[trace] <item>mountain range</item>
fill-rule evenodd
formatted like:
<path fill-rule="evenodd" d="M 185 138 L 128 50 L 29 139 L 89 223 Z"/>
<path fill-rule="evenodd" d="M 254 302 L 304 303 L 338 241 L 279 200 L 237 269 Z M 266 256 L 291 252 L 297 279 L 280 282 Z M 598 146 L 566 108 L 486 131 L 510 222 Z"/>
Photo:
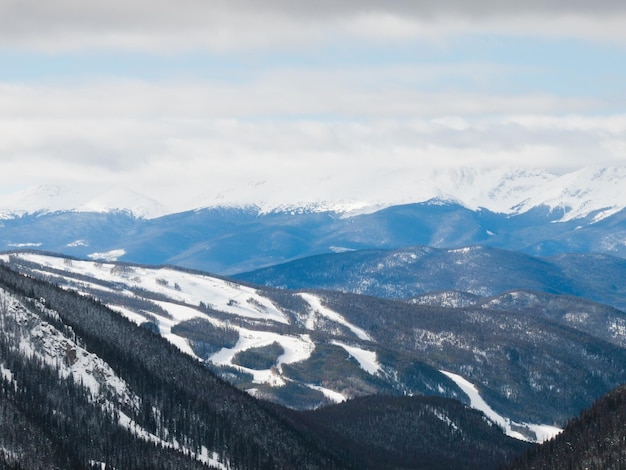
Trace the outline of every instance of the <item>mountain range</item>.
<path fill-rule="evenodd" d="M 489 297 L 513 290 L 527 290 L 585 298 L 626 311 L 626 286 L 618 280 L 626 278 L 626 262 L 624 258 L 600 254 L 564 254 L 548 258 L 532 256 L 517 252 L 477 245 L 462 248 L 446 249 L 419 246 L 390 250 L 363 250 L 312 256 L 233 276 L 236 279 L 262 285 L 287 289 L 322 289 L 363 294 L 386 298 L 407 299 L 424 294 L 451 291 L 474 295 L 473 301 L 466 297 L 465 303 L 477 303 L 479 297 Z M 440 295 L 435 302 L 440 305 L 442 301 Z"/>
<path fill-rule="evenodd" d="M 626 207 L 626 198 L 621 190 L 621 183 L 626 176 L 626 167 L 605 168 L 590 166 L 574 170 L 556 171 L 541 169 L 509 168 L 478 169 L 474 168 L 426 169 L 414 172 L 382 170 L 368 177 L 349 172 L 329 176 L 313 184 L 303 185 L 298 174 L 292 176 L 293 181 L 253 181 L 234 183 L 225 182 L 225 186 L 207 189 L 190 187 L 184 182 L 150 188 L 137 181 L 130 187 L 101 184 L 48 184 L 26 188 L 0 197 L 0 212 L 7 218 L 25 214 L 75 211 L 82 212 L 110 212 L 114 210 L 131 211 L 136 217 L 155 218 L 196 209 L 222 207 L 253 207 L 260 213 L 297 211 L 330 212 L 346 214 L 372 212 L 391 206 L 438 200 L 453 202 L 470 210 L 485 209 L 492 212 L 510 214 L 521 214 L 538 207 L 561 210 L 560 220 L 565 221 L 595 216 L 596 221 L 620 211 Z"/>
<path fill-rule="evenodd" d="M 387 469 L 498 469 L 559 468 L 590 469 L 622 468 L 625 462 L 623 421 L 626 412 L 624 387 L 615 388 L 569 422 L 562 433 L 538 447 L 509 437 L 483 413 L 448 398 L 413 396 L 368 396 L 310 411 L 292 410 L 260 401 L 223 382 L 209 370 L 148 329 L 136 325 L 92 299 L 0 267 L 0 469 L 79 468 L 149 468 L 153 469 L 232 468 Z"/>
<path fill-rule="evenodd" d="M 153 219 L 138 218 L 127 212 L 61 212 L 25 215 L 0 221 L 0 250 L 31 248 L 85 258 L 123 261 L 147 264 L 169 264 L 221 274 L 231 275 L 317 254 L 369 249 L 392 249 L 421 245 L 437 248 L 460 248 L 472 245 L 485 245 L 537 256 L 554 256 L 567 253 L 602 253 L 622 257 L 626 256 L 626 211 L 621 211 L 596 222 L 593 215 L 585 219 L 562 221 L 563 212 L 540 207 L 519 215 L 493 213 L 486 210 L 472 211 L 457 204 L 437 200 L 424 203 L 390 207 L 373 213 L 349 216 L 330 212 L 276 212 L 260 214 L 257 209 L 217 208 L 184 212 Z"/>
<path fill-rule="evenodd" d="M 450 248 L 480 244 L 541 256 L 551 256 L 566 253 L 603 253 L 626 257 L 626 200 L 621 183 L 626 176 L 626 168 L 585 169 L 570 173 L 554 174 L 544 171 L 465 170 L 443 171 L 433 175 L 419 175 L 419 183 L 391 184 L 384 180 L 370 188 L 374 198 L 378 185 L 402 196 L 360 202 L 351 211 L 344 202 L 280 203 L 265 205 L 262 194 L 252 193 L 236 204 L 226 198 L 208 202 L 200 197 L 155 212 L 142 209 L 155 202 L 135 190 L 97 187 L 51 187 L 37 188 L 0 199 L 0 208 L 4 207 L 0 230 L 0 251 L 30 247 L 72 256 L 110 259 L 149 264 L 171 264 L 221 274 L 234 274 L 317 254 L 366 249 L 392 249 L 415 245 Z M 273 194 L 265 185 L 258 185 L 266 192 Z M 239 189 L 245 195 L 247 186 Z"/>
<path fill-rule="evenodd" d="M 540 442 L 597 397 L 626 381 L 625 312 L 577 297 L 517 291 L 481 299 L 462 308 L 439 306 L 333 291 L 307 290 L 291 291 L 255 286 L 203 273 L 173 268 L 89 261 L 26 252 L 3 255 L 2 260 L 12 268 L 100 300 L 124 316 L 164 337 L 188 354 L 207 365 L 220 376 L 255 396 L 302 410 L 365 395 L 435 395 L 458 399 L 487 413 L 511 435 Z"/>
<path fill-rule="evenodd" d="M 367 469 L 498 468 L 532 446 L 504 435 L 498 426 L 478 412 L 450 399 L 427 397 L 372 397 L 316 411 L 300 412 L 263 402 L 228 385 L 200 363 L 148 329 L 136 325 L 96 301 L 0 266 L 0 469 L 80 468 L 93 470 L 113 468 L 180 469 Z M 358 424 L 377 423 L 368 432 Z"/>

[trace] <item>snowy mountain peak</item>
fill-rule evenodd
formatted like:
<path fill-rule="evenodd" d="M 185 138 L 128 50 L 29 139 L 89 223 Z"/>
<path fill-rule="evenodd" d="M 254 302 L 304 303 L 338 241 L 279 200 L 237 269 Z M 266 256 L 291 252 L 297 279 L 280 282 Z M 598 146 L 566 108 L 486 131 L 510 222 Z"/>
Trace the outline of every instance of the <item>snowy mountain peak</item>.
<path fill-rule="evenodd" d="M 135 216 L 149 218 L 158 216 L 168 211 L 158 201 L 129 188 L 104 185 L 82 184 L 47 184 L 31 187 L 6 196 L 0 199 L 0 217 L 9 218 L 17 215 L 63 211 L 86 212 L 109 212 L 117 210 L 131 211 Z"/>
<path fill-rule="evenodd" d="M 27 213 L 63 211 L 104 212 L 115 210 L 127 210 L 139 217 L 149 218 L 201 208 L 224 207 L 254 207 L 259 213 L 282 212 L 335 212 L 348 215 L 372 212 L 394 205 L 432 201 L 455 202 L 473 210 L 484 208 L 498 213 L 519 214 L 540 206 L 563 210 L 563 221 L 583 218 L 593 214 L 596 221 L 615 213 L 626 207 L 626 194 L 622 189 L 626 176 L 626 167 L 600 168 L 591 166 L 568 172 L 556 172 L 543 169 L 502 168 L 482 169 L 475 168 L 441 169 L 417 171 L 381 171 L 370 174 L 355 173 L 334 175 L 320 180 L 297 174 L 288 180 L 276 176 L 273 180 L 228 182 L 212 185 L 209 190 L 184 183 L 171 182 L 166 185 L 126 187 L 88 184 L 43 185 L 23 190 L 0 198 L 0 212 L 5 218 Z"/>

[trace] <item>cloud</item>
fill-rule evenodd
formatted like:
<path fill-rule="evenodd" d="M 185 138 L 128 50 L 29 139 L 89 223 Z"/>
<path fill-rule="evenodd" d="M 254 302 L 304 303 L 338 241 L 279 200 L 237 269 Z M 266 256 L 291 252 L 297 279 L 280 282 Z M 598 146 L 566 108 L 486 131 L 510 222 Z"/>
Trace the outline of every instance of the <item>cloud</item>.
<path fill-rule="evenodd" d="M 612 1 L 507 1 L 485 0 L 480 1 L 436 0 L 413 2 L 404 0 L 388 1 L 294 1 L 212 0 L 135 0 L 131 2 L 119 0 L 93 0 L 89 2 L 74 0 L 5 0 L 0 5 L 0 47 L 33 49 L 54 52 L 91 49 L 138 50 L 157 52 L 202 49 L 217 51 L 271 47 L 295 47 L 322 42 L 331 43 L 349 38 L 368 38 L 372 40 L 392 40 L 412 38 L 433 38 L 458 34 L 485 34 L 489 33 L 581 37 L 625 42 L 626 36 L 623 26 L 626 13 L 624 2 Z"/>
<path fill-rule="evenodd" d="M 9 137 L 0 141 L 0 153 L 4 156 L 0 164 L 0 179 L 2 183 L 58 181 L 107 182 L 156 188 L 166 185 L 215 189 L 216 193 L 237 182 L 260 181 L 314 180 L 335 174 L 374 174 L 378 171 L 415 171 L 424 167 L 493 166 L 511 166 L 575 168 L 589 164 L 591 154 L 595 164 L 615 166 L 626 165 L 626 115 L 617 115 L 608 117 L 519 115 L 504 120 L 472 116 L 443 118 L 375 119 L 361 121 L 267 120 L 216 119 L 212 118 L 130 120 L 122 118 L 79 118 L 0 120 L 0 134 Z"/>
<path fill-rule="evenodd" d="M 128 119 L 133 120 L 154 119 L 238 118 L 289 119 L 326 116 L 335 119 L 362 119 L 460 115 L 488 115 L 578 113 L 603 109 L 610 105 L 619 110 L 620 102 L 607 103 L 599 99 L 564 97 L 542 93 L 505 94 L 471 89 L 456 91 L 436 88 L 435 81 L 454 73 L 470 75 L 476 73 L 485 76 L 499 73 L 497 68 L 490 72 L 486 66 L 479 73 L 472 67 L 395 67 L 376 69 L 318 70 L 278 69 L 241 82 L 202 81 L 154 82 L 121 79 L 62 85 L 38 84 L 0 84 L 0 117 L 16 119 L 43 118 Z M 506 73 L 506 69 L 500 69 L 500 77 Z"/>

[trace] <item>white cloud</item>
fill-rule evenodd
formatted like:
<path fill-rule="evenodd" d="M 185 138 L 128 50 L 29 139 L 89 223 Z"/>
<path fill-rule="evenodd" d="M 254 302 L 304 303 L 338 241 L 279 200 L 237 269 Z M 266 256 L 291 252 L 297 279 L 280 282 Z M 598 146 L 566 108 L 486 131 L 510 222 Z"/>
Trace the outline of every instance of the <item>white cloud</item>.
<path fill-rule="evenodd" d="M 122 77 L 127 69 L 109 72 L 119 77 L 54 82 L 36 77 L 27 82 L 0 83 L 0 184 L 13 185 L 69 180 L 138 184 L 151 188 L 185 184 L 216 189 L 211 197 L 224 197 L 238 183 L 268 181 L 289 175 L 287 184 L 330 191 L 323 183 L 325 176 L 360 168 L 364 178 L 375 182 L 376 171 L 410 171 L 423 166 L 471 166 L 494 165 L 578 167 L 589 163 L 625 165 L 625 101 L 620 97 L 609 102 L 599 92 L 583 94 L 556 94 L 554 84 L 515 90 L 515 79 L 556 80 L 562 76 L 511 59 L 508 65 L 483 62 L 448 63 L 434 59 L 436 63 L 407 65 L 406 56 L 397 63 L 384 63 L 384 52 L 418 38 L 436 42 L 445 51 L 447 39 L 460 34 L 574 37 L 626 42 L 626 7 L 624 2 L 500 1 L 429 0 L 424 2 L 356 0 L 339 1 L 165 0 L 90 0 L 5 0 L 0 3 L 0 51 L 38 50 L 81 61 L 89 54 L 65 54 L 74 51 L 87 51 L 97 59 L 99 51 L 148 51 L 156 56 L 183 51 L 213 51 L 198 57 L 217 62 L 234 50 L 247 50 L 234 60 L 244 71 L 234 81 L 196 76 L 187 80 L 131 80 Z M 392 45 L 373 58 L 338 65 L 331 60 L 315 66 L 315 45 L 349 46 L 354 41 L 362 53 L 376 40 Z M 290 59 L 255 63 L 255 51 L 265 48 L 290 49 Z M 301 63 L 285 67 L 299 52 L 303 51 Z M 49 63 L 34 71 L 45 76 Z M 292 175 L 306 175 L 308 185 Z M 184 68 L 167 75 L 190 72 Z"/>
<path fill-rule="evenodd" d="M 623 27 L 626 11 L 622 2 L 611 1 L 579 2 L 549 1 L 419 1 L 370 1 L 312 2 L 308 1 L 198 0 L 135 0 L 131 2 L 119 0 L 94 0 L 87 2 L 75 0 L 4 0 L 0 5 L 0 46 L 45 50 L 53 52 L 90 49 L 131 49 L 161 52 L 200 48 L 218 51 L 276 46 L 295 47 L 320 42 L 332 42 L 351 37 L 367 37 L 377 40 L 392 40 L 412 38 L 438 38 L 455 34 L 474 33 L 479 34 L 492 33 L 581 37 L 625 41 L 626 33 Z"/>

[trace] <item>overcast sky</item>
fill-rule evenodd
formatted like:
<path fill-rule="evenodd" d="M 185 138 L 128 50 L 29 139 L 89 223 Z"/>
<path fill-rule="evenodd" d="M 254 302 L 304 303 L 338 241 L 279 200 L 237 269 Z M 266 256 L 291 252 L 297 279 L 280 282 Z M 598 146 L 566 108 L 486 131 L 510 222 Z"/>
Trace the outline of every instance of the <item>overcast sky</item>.
<path fill-rule="evenodd" d="M 349 1 L 255 0 L 0 0 L 0 194 L 45 182 L 107 182 L 155 190 L 168 182 L 206 188 L 271 180 L 296 179 L 305 187 L 337 174 L 376 174 L 380 169 L 413 172 L 432 167 L 524 166 L 566 169 L 592 164 L 626 166 L 626 1 L 504 0 Z"/>

